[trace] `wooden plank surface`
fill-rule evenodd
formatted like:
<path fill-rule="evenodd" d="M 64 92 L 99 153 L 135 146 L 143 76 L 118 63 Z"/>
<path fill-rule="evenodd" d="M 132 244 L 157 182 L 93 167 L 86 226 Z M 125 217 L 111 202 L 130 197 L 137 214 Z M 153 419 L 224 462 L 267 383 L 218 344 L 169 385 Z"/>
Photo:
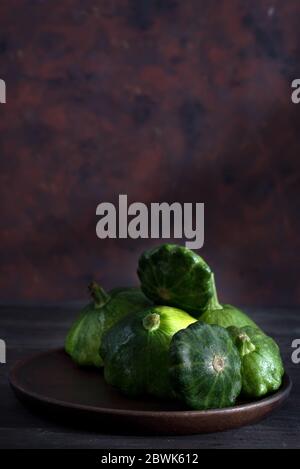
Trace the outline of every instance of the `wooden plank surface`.
<path fill-rule="evenodd" d="M 56 421 L 39 413 L 35 413 L 22 405 L 15 397 L 8 384 L 9 369 L 16 360 L 34 352 L 59 347 L 63 344 L 63 339 L 72 319 L 79 309 L 80 304 L 38 306 L 0 305 L 0 338 L 7 342 L 7 365 L 0 365 L 0 448 L 97 448 L 114 449 L 159 448 L 174 449 L 191 448 L 195 449 L 206 448 L 300 448 L 300 365 L 293 364 L 291 360 L 291 344 L 293 339 L 300 338 L 300 311 L 296 309 L 275 308 L 261 309 L 244 308 L 264 329 L 277 340 L 281 348 L 286 368 L 293 381 L 293 389 L 290 398 L 281 409 L 259 424 L 224 433 L 178 437 L 147 436 L 128 434 L 121 428 L 116 430 L 115 434 L 106 434 L 104 427 L 101 433 L 92 430 L 72 427 L 61 421 Z"/>

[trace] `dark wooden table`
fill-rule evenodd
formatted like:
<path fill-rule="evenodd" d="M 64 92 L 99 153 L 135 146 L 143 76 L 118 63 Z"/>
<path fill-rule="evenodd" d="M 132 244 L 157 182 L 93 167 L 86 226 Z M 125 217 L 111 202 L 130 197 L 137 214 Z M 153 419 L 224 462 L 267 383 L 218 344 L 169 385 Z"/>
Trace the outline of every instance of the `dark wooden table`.
<path fill-rule="evenodd" d="M 62 346 L 65 334 L 80 305 L 75 304 L 48 306 L 24 306 L 4 305 L 0 306 L 0 338 L 7 342 L 7 365 L 0 365 L 0 448 L 103 448 L 107 449 L 166 448 L 172 449 L 189 448 L 281 448 L 300 447 L 300 365 L 293 364 L 291 360 L 291 343 L 293 339 L 300 338 L 300 310 L 281 308 L 245 308 L 255 320 L 271 335 L 277 340 L 281 348 L 286 368 L 293 381 L 293 388 L 291 396 L 281 409 L 259 424 L 224 433 L 178 437 L 145 436 L 139 435 L 124 435 L 121 428 L 117 434 L 107 434 L 104 427 L 101 433 L 90 430 L 72 427 L 65 422 L 57 422 L 42 414 L 34 412 L 23 406 L 15 397 L 8 384 L 9 369 L 16 360 L 32 353 Z"/>

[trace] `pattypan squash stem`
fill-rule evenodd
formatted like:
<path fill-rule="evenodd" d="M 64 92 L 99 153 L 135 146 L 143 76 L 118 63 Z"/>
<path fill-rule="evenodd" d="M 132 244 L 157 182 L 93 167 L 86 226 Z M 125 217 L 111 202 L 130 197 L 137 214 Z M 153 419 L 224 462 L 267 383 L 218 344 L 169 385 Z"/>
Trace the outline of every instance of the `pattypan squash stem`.
<path fill-rule="evenodd" d="M 149 314 L 143 318 L 143 327 L 149 332 L 155 331 L 155 330 L 159 328 L 160 324 L 160 315 L 156 313 L 151 313 Z"/>
<path fill-rule="evenodd" d="M 94 280 L 89 286 L 89 291 L 91 295 L 93 300 L 94 300 L 95 308 L 100 308 L 106 304 L 109 301 L 110 297 L 100 285 L 98 285 Z"/>
<path fill-rule="evenodd" d="M 256 347 L 252 341 L 249 336 L 245 331 L 244 328 L 239 328 L 234 326 L 230 326 L 228 330 L 233 339 L 235 344 L 239 351 L 241 357 L 243 357 L 248 354 L 256 350 Z"/>
<path fill-rule="evenodd" d="M 256 349 L 255 345 L 252 343 L 249 337 L 246 333 L 241 333 L 239 336 L 240 343 L 239 350 L 240 354 L 242 357 L 252 352 Z"/>
<path fill-rule="evenodd" d="M 211 310 L 223 309 L 222 305 L 220 304 L 218 299 L 216 287 L 214 274 L 212 272 L 211 278 L 213 294 L 211 299 L 210 300 L 208 308 Z"/>

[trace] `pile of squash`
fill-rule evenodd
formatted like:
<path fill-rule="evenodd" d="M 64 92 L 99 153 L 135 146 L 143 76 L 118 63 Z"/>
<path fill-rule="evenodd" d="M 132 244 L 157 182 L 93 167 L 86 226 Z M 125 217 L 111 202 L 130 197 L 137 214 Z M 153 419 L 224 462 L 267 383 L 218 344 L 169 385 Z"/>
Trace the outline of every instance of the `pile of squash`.
<path fill-rule="evenodd" d="M 139 260 L 138 273 L 142 288 L 115 289 L 108 293 L 95 283 L 90 286 L 92 302 L 85 307 L 67 335 L 65 346 L 66 351 L 79 366 L 104 367 L 104 376 L 107 383 L 117 387 L 125 394 L 132 397 L 148 394 L 161 398 L 172 398 L 181 400 L 187 407 L 198 410 L 233 406 L 240 395 L 247 398 L 257 398 L 277 390 L 281 385 L 284 369 L 278 345 L 257 326 L 245 313 L 231 305 L 221 305 L 218 300 L 213 272 L 204 260 L 194 252 L 182 246 L 171 244 L 163 244 L 142 254 Z"/>

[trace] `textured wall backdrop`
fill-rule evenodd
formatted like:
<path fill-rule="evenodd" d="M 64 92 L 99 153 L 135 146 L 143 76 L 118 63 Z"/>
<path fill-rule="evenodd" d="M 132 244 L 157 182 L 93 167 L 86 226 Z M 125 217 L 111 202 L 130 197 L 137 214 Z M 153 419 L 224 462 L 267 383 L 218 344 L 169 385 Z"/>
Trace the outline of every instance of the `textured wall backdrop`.
<path fill-rule="evenodd" d="M 2 0 L 0 6 L 0 77 L 7 81 L 7 105 L 0 105 L 0 141 L 1 265 L 0 300 L 52 300 L 81 298 L 85 296 L 87 282 L 94 276 L 108 286 L 136 283 L 135 266 L 140 249 L 154 245 L 155 241 L 100 241 L 95 234 L 97 204 L 103 201 L 117 201 L 118 193 L 127 193 L 131 201 L 185 201 L 206 203 L 205 246 L 200 252 L 215 270 L 222 300 L 239 304 L 299 304 L 300 196 L 300 107 L 290 102 L 290 81 L 300 76 L 300 41 L 299 30 L 300 2 L 275 0 L 266 1 L 240 0 L 131 0 Z"/>

